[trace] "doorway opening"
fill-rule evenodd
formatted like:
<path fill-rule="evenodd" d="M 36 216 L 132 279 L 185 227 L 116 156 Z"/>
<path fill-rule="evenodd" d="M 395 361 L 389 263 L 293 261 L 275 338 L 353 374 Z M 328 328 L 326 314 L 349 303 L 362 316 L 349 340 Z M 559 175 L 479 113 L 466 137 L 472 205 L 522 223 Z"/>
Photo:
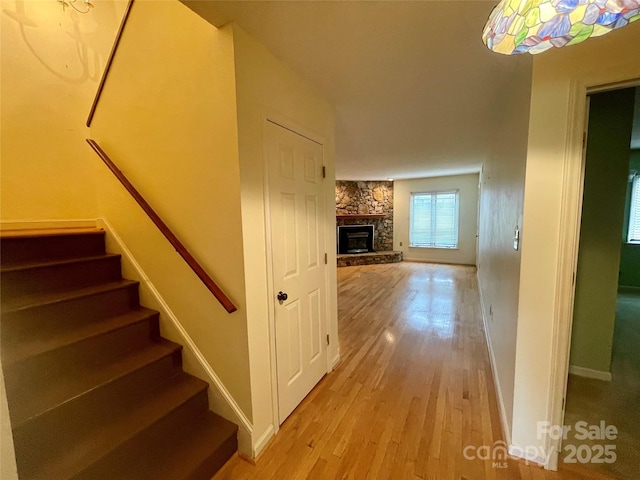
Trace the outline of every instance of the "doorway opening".
<path fill-rule="evenodd" d="M 632 210 L 630 206 L 632 189 L 636 173 L 640 170 L 640 86 L 592 94 L 588 96 L 589 114 L 584 173 L 584 184 L 575 289 L 564 424 L 565 432 L 559 462 L 579 464 L 621 478 L 635 478 L 635 472 L 640 471 L 640 414 L 637 408 L 637 400 L 640 395 L 640 284 L 640 244 L 629 242 L 628 231 Z"/>

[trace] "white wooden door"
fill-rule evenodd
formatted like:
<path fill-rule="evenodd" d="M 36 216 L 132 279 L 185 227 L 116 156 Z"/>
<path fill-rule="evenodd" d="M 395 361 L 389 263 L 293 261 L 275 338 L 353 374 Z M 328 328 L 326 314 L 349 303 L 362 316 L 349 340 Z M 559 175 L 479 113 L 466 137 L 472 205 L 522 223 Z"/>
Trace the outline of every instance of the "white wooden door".
<path fill-rule="evenodd" d="M 323 151 L 322 145 L 268 121 L 265 127 L 265 140 L 268 174 L 271 241 L 272 251 L 275 332 L 279 418 L 281 424 L 327 372 L 326 299 L 324 250 Z"/>

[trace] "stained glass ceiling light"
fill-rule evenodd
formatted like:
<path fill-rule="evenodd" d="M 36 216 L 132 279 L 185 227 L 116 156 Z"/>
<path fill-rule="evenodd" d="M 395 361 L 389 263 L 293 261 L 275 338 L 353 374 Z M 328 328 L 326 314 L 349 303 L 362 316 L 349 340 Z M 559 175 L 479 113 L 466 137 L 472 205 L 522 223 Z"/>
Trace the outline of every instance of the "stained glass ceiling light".
<path fill-rule="evenodd" d="M 553 47 L 562 47 L 580 43 L 588 38 L 603 35 L 640 19 L 640 0 L 501 0 L 492 12 L 484 29 L 482 37 L 484 43 L 492 51 L 508 55 L 525 53 L 536 54 Z"/>

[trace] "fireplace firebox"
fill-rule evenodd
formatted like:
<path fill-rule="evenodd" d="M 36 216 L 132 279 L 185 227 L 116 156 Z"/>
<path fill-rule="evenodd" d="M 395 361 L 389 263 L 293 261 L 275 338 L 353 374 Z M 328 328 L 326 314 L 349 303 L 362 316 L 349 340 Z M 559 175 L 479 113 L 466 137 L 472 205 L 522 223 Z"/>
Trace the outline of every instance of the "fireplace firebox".
<path fill-rule="evenodd" d="M 338 254 L 357 254 L 361 253 L 374 252 L 374 225 L 347 225 L 345 226 L 338 226 Z"/>

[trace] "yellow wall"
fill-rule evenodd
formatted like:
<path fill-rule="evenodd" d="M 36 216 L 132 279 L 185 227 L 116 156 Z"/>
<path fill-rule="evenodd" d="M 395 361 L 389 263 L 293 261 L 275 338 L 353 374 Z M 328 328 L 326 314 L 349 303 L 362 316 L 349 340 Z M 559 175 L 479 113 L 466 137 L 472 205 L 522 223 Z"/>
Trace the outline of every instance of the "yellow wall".
<path fill-rule="evenodd" d="M 88 15 L 80 15 L 68 9 L 65 13 L 58 2 L 46 0 L 17 1 L 2 0 L 1 63 L 1 218 L 3 222 L 79 218 L 96 218 L 97 204 L 91 168 L 95 160 L 84 141 L 87 132 L 85 121 L 126 4 L 122 1 L 97 1 L 94 9 Z"/>
<path fill-rule="evenodd" d="M 194 342 L 248 420 L 260 449 L 274 430 L 270 369 L 269 316 L 266 285 L 267 268 L 262 149 L 263 119 L 272 117 L 323 142 L 327 177 L 327 198 L 333 206 L 334 146 L 333 108 L 287 67 L 236 26 L 230 25 L 218 30 L 179 2 L 138 0 L 133 7 L 90 131 L 84 125 L 102 69 L 127 1 L 96 1 L 96 7 L 87 17 L 62 12 L 56 1 L 3 2 L 3 9 L 19 15 L 2 14 L 2 220 L 14 222 L 103 218 L 122 244 L 109 237 L 110 249 L 126 248 Z M 227 314 L 83 140 L 94 137 L 238 307 L 236 314 Z M 336 269 L 328 267 L 330 334 L 337 339 Z M 326 245 L 335 245 L 335 215 L 329 207 L 326 218 Z M 169 320 L 161 319 L 162 334 L 179 342 L 181 337 Z M 67 32 L 78 27 L 82 59 L 78 58 L 75 41 L 69 42 Z M 20 28 L 21 12 L 38 26 Z M 337 340 L 330 347 L 331 360 L 340 358 Z M 126 260 L 122 263 L 125 274 L 140 276 Z M 153 305 L 153 297 L 143 285 L 141 296 Z M 329 248 L 329 265 L 335 265 L 335 252 Z M 229 406 L 220 405 L 223 415 Z"/>
<path fill-rule="evenodd" d="M 253 454 L 262 448 L 276 427 L 273 423 L 271 376 L 271 352 L 267 282 L 267 235 L 265 223 L 262 133 L 264 118 L 276 117 L 317 136 L 324 144 L 328 178 L 333 178 L 333 110 L 314 90 L 233 23 L 218 30 L 178 2 L 140 2 L 135 3 L 91 131 L 98 141 L 239 308 L 237 312 L 228 316 L 169 246 L 103 166 L 96 167 L 99 212 L 111 223 L 251 423 Z M 329 269 L 331 328 L 337 338 L 337 311 L 335 269 Z M 327 244 L 335 245 L 335 217 L 327 214 Z M 333 201 L 333 180 L 327 180 L 327 196 Z M 331 353 L 338 356 L 337 341 Z"/>
<path fill-rule="evenodd" d="M 258 450 L 263 447 L 274 427 L 273 421 L 270 358 L 269 306 L 267 285 L 269 272 L 267 265 L 268 232 L 265 223 L 265 186 L 262 138 L 265 120 L 269 118 L 318 141 L 324 145 L 324 163 L 327 168 L 325 187 L 326 214 L 325 225 L 327 251 L 329 255 L 327 271 L 329 279 L 326 290 L 328 294 L 329 332 L 337 340 L 337 285 L 335 263 L 334 152 L 334 109 L 318 94 L 285 65 L 235 24 L 233 24 L 238 108 L 238 119 L 245 277 L 247 300 L 247 313 L 254 428 L 254 444 Z M 329 348 L 329 357 L 334 360 L 338 355 L 338 344 L 335 340 Z"/>
<path fill-rule="evenodd" d="M 230 28 L 217 30 L 177 1 L 137 1 L 134 5 L 90 132 L 211 276 L 238 306 L 238 311 L 229 316 L 102 164 L 95 165 L 99 213 L 112 225 L 247 417 L 251 420 L 252 410 L 249 371 L 243 261 L 232 32 Z"/>
<path fill-rule="evenodd" d="M 93 219 L 98 212 L 91 165 L 95 161 L 84 140 L 87 130 L 84 124 L 125 7 L 125 1 L 95 1 L 96 8 L 86 16 L 63 11 L 59 3 L 46 0 L 17 1 L 3 0 L 0 16 L 0 69 L 2 73 L 0 88 L 0 217 L 4 227 L 45 226 L 50 220 Z M 2 419 L 0 475 L 3 479 L 17 478 L 4 386 L 0 378 L 0 415 Z"/>
<path fill-rule="evenodd" d="M 572 167 L 572 162 L 581 162 L 580 154 L 572 151 L 579 144 L 584 114 L 584 93 L 586 88 L 640 77 L 640 58 L 637 47 L 640 43 L 640 21 L 599 38 L 591 39 L 579 45 L 546 52 L 534 58 L 528 149 L 526 173 L 523 244 L 520 283 L 513 424 L 513 443 L 520 446 L 534 446 L 547 455 L 545 440 L 537 435 L 536 422 L 550 420 L 553 385 L 552 347 L 557 325 L 558 307 L 558 294 L 563 286 L 557 277 L 562 260 L 560 235 L 566 168 Z"/>
<path fill-rule="evenodd" d="M 479 178 L 478 174 L 461 175 L 425 178 L 406 180 L 395 180 L 394 185 L 394 210 L 393 214 L 394 228 L 393 236 L 394 250 L 403 251 L 404 260 L 410 260 L 475 265 L 476 261 L 476 240 L 478 213 L 478 186 Z M 418 248 L 409 246 L 410 203 L 411 192 L 452 191 L 459 190 L 459 241 L 457 249 Z"/>

